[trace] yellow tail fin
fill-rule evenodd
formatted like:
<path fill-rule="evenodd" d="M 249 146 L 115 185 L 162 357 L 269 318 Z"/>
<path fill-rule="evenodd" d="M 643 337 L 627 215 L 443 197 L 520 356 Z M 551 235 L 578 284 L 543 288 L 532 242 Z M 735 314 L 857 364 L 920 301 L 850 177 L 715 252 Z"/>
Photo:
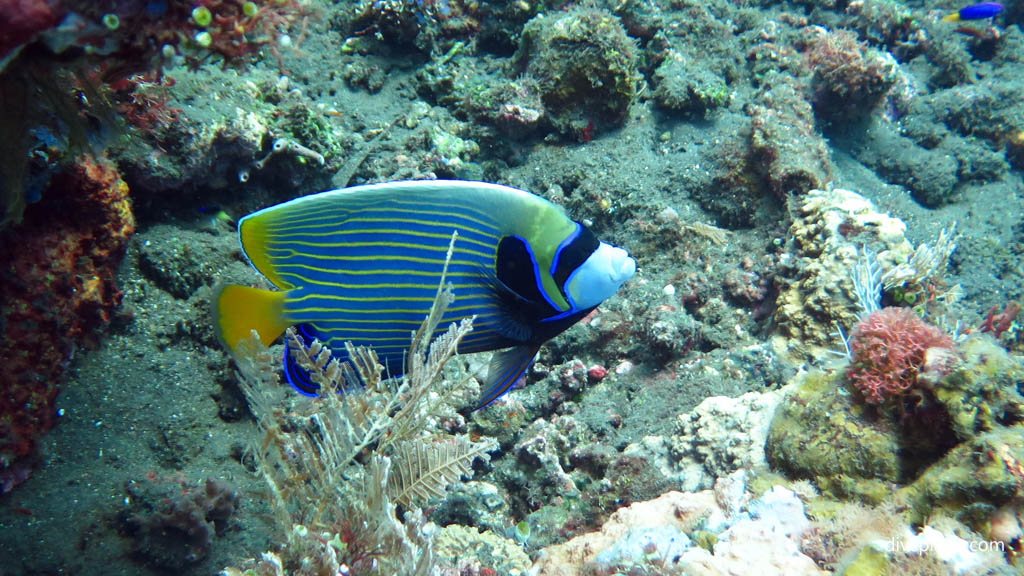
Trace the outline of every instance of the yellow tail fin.
<path fill-rule="evenodd" d="M 941 22 L 959 22 L 960 18 L 959 13 L 953 13 L 941 18 Z"/>
<path fill-rule="evenodd" d="M 216 292 L 213 299 L 213 322 L 218 338 L 233 351 L 241 340 L 249 337 L 253 329 L 257 331 L 263 344 L 268 346 L 281 335 L 290 324 L 285 321 L 282 311 L 286 293 L 266 290 L 237 285 L 225 285 Z"/>

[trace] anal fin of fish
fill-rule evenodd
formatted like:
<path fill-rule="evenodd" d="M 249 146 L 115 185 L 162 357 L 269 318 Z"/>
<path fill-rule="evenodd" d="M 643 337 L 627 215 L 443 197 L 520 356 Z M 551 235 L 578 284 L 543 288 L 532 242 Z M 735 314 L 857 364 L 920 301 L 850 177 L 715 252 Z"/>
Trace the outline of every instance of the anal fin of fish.
<path fill-rule="evenodd" d="M 539 345 L 525 344 L 494 353 L 490 362 L 487 376 L 485 382 L 485 390 L 481 396 L 477 409 L 481 409 L 506 393 L 525 372 L 535 357 L 539 349 Z"/>
<path fill-rule="evenodd" d="M 320 386 L 313 382 L 308 372 L 298 365 L 295 351 L 291 350 L 293 345 L 289 338 L 285 338 L 285 347 L 283 361 L 284 374 L 289 384 L 297 391 L 303 395 L 314 397 L 318 395 L 320 391 Z M 304 331 L 301 326 L 296 332 L 296 337 L 302 342 L 303 346 L 308 347 L 313 339 Z"/>

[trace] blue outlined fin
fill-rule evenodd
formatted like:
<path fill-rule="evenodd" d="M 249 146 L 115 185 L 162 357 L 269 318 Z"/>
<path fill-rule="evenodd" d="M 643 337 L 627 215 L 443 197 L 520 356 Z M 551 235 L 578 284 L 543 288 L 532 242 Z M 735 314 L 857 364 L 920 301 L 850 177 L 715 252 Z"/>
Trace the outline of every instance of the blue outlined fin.
<path fill-rule="evenodd" d="M 290 338 L 285 338 L 285 348 L 283 362 L 283 366 L 286 379 L 291 386 L 302 395 L 314 397 L 320 394 L 320 386 L 312 381 L 308 372 L 297 364 L 295 354 L 290 350 L 291 346 Z M 308 348 L 314 338 L 310 335 L 306 325 L 297 325 L 295 332 L 296 338 L 302 342 L 304 347 Z"/>
<path fill-rule="evenodd" d="M 539 345 L 523 345 L 494 353 L 490 362 L 488 374 L 484 383 L 485 389 L 476 408 L 478 410 L 485 407 L 506 393 L 525 372 L 535 357 L 539 349 Z"/>

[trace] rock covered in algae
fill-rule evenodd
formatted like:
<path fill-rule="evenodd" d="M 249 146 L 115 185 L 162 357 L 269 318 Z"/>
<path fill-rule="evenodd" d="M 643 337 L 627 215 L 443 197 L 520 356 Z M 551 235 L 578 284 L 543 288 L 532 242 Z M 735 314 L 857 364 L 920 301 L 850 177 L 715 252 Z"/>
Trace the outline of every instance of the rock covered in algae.
<path fill-rule="evenodd" d="M 597 130 L 618 125 L 625 119 L 630 104 L 636 96 L 639 74 L 637 70 L 638 50 L 633 40 L 629 38 L 619 18 L 606 10 L 587 8 L 576 8 L 554 16 L 539 15 L 526 24 L 514 61 L 518 70 L 537 80 L 550 123 L 558 132 L 586 140 Z"/>
<path fill-rule="evenodd" d="M 787 393 L 776 412 L 769 430 L 766 447 L 766 455 L 770 465 L 792 477 L 816 480 L 822 488 L 845 494 L 852 492 L 875 501 L 886 483 L 896 482 L 901 476 L 900 451 L 897 432 L 890 421 L 880 417 L 856 398 L 844 384 L 840 373 L 830 374 L 817 371 L 804 374 Z"/>
<path fill-rule="evenodd" d="M 922 522 L 935 515 L 951 516 L 971 526 L 982 527 L 997 508 L 1014 501 L 1024 485 L 1024 436 L 1020 428 L 1000 428 L 991 432 L 984 433 L 956 446 L 943 458 L 928 468 L 918 479 L 898 493 L 899 498 L 910 504 L 917 520 Z"/>
<path fill-rule="evenodd" d="M 841 373 L 810 372 L 801 376 L 786 393 L 772 421 L 765 452 L 771 466 L 791 477 L 813 480 L 826 496 L 878 503 L 888 500 L 909 511 L 909 520 L 920 523 L 939 517 L 954 518 L 991 539 L 1009 545 L 1022 531 L 1024 480 L 1024 401 L 1017 387 L 1024 378 L 1024 362 L 998 346 L 989 336 L 977 335 L 960 342 L 958 363 L 936 382 L 923 381 L 901 398 L 881 406 L 867 406 L 853 392 Z M 894 484 L 905 484 L 892 501 Z"/>
<path fill-rule="evenodd" d="M 831 180 L 831 169 L 827 145 L 816 126 L 811 105 L 806 99 L 802 90 L 789 79 L 779 74 L 772 74 L 747 108 L 751 121 L 750 151 L 755 170 L 763 177 L 769 188 L 777 197 L 782 198 L 790 194 L 801 194 L 824 185 Z"/>
<path fill-rule="evenodd" d="M 673 50 L 657 68 L 653 78 L 657 87 L 654 92 L 655 101 L 663 108 L 684 113 L 702 114 L 708 111 L 728 104 L 730 99 L 730 90 L 724 77 L 709 68 L 693 65 L 698 59 L 694 59 Z"/>
<path fill-rule="evenodd" d="M 1024 418 L 1024 400 L 1017 385 L 1024 380 L 1024 359 L 1011 355 L 985 334 L 966 339 L 958 347 L 961 360 L 946 376 L 934 384 L 933 391 L 937 400 L 944 407 L 950 418 L 954 432 L 959 439 L 965 440 L 979 433 L 1015 426 L 1019 434 L 1024 434 L 1024 428 L 1019 427 Z"/>
<path fill-rule="evenodd" d="M 609 574 L 699 574 L 705 576 L 721 576 L 746 573 L 756 564 L 758 574 L 785 576 L 824 574 L 798 546 L 809 525 L 802 503 L 794 493 L 777 486 L 750 503 L 744 481 L 745 471 L 739 471 L 717 481 L 714 489 L 697 492 L 668 492 L 653 500 L 635 503 L 616 511 L 600 529 L 544 549 L 530 572 L 539 576 L 587 576 Z"/>
<path fill-rule="evenodd" d="M 900 492 L 900 496 L 908 500 L 921 519 L 941 511 L 977 527 L 984 528 L 997 508 L 1013 503 L 1024 493 L 1024 400 L 1017 388 L 1024 379 L 1024 361 L 1010 354 L 985 335 L 968 338 L 960 347 L 961 363 L 933 387 L 934 395 L 948 415 L 953 432 L 961 442 L 928 468 L 911 484 Z"/>
<path fill-rule="evenodd" d="M 764 448 L 770 422 L 782 396 L 779 390 L 764 393 L 750 392 L 739 397 L 713 396 L 705 399 L 689 413 L 678 415 L 675 429 L 670 436 L 645 436 L 642 441 L 627 446 L 624 453 L 642 456 L 653 462 L 665 477 L 687 490 L 710 489 L 716 479 L 740 469 L 757 469 L 765 467 Z"/>
<path fill-rule="evenodd" d="M 531 563 L 529 557 L 516 542 L 487 530 L 481 532 L 477 529 L 454 524 L 442 528 L 435 542 L 435 553 L 441 564 L 452 568 L 459 574 L 468 573 L 483 574 L 488 572 L 513 576 L 527 573 Z"/>

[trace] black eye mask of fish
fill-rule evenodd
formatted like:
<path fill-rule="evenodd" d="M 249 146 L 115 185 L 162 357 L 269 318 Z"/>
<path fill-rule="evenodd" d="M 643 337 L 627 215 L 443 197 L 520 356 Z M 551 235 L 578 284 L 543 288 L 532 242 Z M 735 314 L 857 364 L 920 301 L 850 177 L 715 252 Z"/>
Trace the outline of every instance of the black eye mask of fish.
<path fill-rule="evenodd" d="M 635 263 L 624 250 L 599 241 L 593 233 L 547 201 L 522 190 L 487 183 L 452 181 L 416 181 L 369 185 L 311 195 L 251 214 L 238 222 L 242 249 L 254 267 L 281 291 L 268 291 L 239 286 L 225 286 L 215 296 L 215 322 L 219 337 L 232 349 L 255 328 L 267 345 L 290 326 L 297 326 L 301 339 L 320 339 L 344 360 L 344 342 L 373 347 L 392 377 L 402 374 L 411 335 L 432 306 L 452 231 L 459 231 L 447 277 L 454 287 L 455 300 L 444 315 L 439 331 L 466 317 L 476 316 L 473 331 L 460 343 L 460 354 L 505 349 L 493 357 L 478 409 L 504 394 L 528 368 L 541 344 L 571 326 L 619 288 L 635 272 Z M 317 395 L 319 389 L 286 353 L 284 372 L 295 388 L 304 394 Z"/>
<path fill-rule="evenodd" d="M 581 312 L 588 313 L 593 307 L 589 301 L 582 307 L 576 302 L 568 283 L 576 271 L 581 270 L 586 261 L 600 247 L 600 242 L 588 228 L 576 221 L 575 229 L 557 248 L 547 271 L 558 290 L 558 294 L 569 306 L 566 310 L 548 295 L 539 261 L 528 241 L 518 236 L 506 236 L 499 241 L 496 271 L 496 277 L 500 284 L 517 297 L 509 307 L 514 316 L 521 317 L 527 326 L 556 323 Z M 521 331 L 512 337 L 524 341 L 530 338 L 531 334 Z"/>

